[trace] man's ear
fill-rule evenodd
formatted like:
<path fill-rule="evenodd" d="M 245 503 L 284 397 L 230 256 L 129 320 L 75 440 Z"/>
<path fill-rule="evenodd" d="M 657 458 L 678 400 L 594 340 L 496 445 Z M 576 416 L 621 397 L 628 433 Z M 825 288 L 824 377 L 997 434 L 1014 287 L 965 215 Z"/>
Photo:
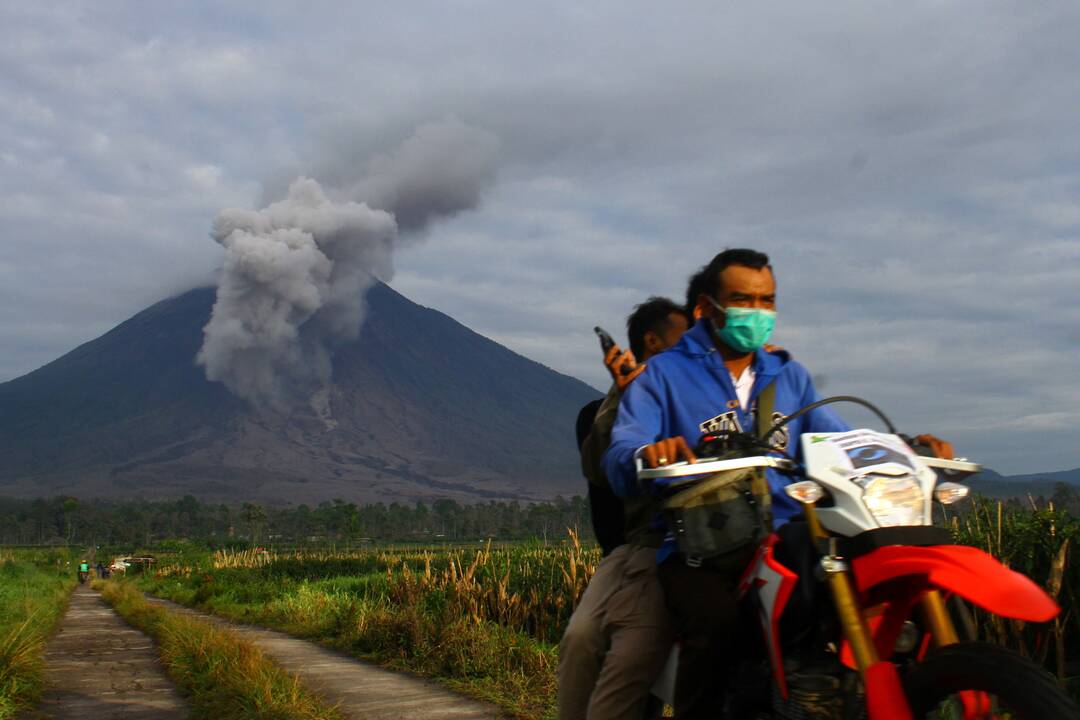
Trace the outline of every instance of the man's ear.
<path fill-rule="evenodd" d="M 695 322 L 702 318 L 712 318 L 718 321 L 722 319 L 716 316 L 720 315 L 709 300 L 708 296 L 703 293 L 698 296 L 697 303 L 693 310 L 693 314 Z M 723 324 L 718 322 L 718 326 Z"/>
<path fill-rule="evenodd" d="M 692 311 L 693 319 L 695 322 L 701 318 L 710 316 L 711 307 L 704 294 L 699 294 L 697 301 Z"/>

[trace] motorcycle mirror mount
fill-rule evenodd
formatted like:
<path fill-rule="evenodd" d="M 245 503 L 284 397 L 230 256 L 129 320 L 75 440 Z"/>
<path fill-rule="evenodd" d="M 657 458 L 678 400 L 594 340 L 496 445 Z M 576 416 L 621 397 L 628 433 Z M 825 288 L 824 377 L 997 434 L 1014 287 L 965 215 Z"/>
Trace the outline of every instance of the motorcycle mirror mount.
<path fill-rule="evenodd" d="M 810 480 L 806 480 L 787 485 L 784 488 L 785 493 L 790 497 L 803 504 L 811 504 L 815 503 L 824 497 L 825 492 L 823 487 L 817 482 Z"/>
<path fill-rule="evenodd" d="M 967 497 L 970 491 L 969 487 L 957 483 L 949 482 L 944 482 L 937 485 L 934 490 L 935 499 L 943 505 L 950 505 L 960 501 Z"/>

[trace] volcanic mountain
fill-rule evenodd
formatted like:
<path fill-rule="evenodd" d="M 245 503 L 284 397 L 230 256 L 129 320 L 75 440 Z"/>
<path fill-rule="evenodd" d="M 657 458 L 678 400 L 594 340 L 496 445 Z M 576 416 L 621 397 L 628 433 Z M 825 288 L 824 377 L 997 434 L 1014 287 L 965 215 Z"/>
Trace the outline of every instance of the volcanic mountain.
<path fill-rule="evenodd" d="M 206 378 L 194 361 L 215 299 L 214 288 L 197 289 L 153 305 L 103 335 L 38 370 L 0 385 L 0 496 L 69 494 L 81 497 L 175 497 L 189 493 L 205 499 L 299 504 L 339 498 L 355 502 L 403 501 L 444 496 L 466 502 L 513 498 L 529 500 L 583 492 L 573 429 L 579 407 L 600 395 L 595 389 L 512 352 L 441 313 L 415 304 L 380 282 L 367 293 L 368 313 L 358 340 L 336 350 L 332 381 L 302 406 L 287 412 L 256 409 Z"/>

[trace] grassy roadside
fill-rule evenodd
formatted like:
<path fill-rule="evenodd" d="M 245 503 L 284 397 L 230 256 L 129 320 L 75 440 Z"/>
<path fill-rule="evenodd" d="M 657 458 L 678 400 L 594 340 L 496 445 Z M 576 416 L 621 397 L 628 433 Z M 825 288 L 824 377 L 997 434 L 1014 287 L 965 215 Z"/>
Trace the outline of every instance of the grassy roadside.
<path fill-rule="evenodd" d="M 66 551 L 6 551 L 0 555 L 0 720 L 13 717 L 20 708 L 37 700 L 43 690 L 42 669 L 42 653 L 45 643 L 65 610 L 70 593 L 76 582 Z"/>
<path fill-rule="evenodd" d="M 141 592 L 124 581 L 99 583 L 103 596 L 127 622 L 155 638 L 166 670 L 193 704 L 193 717 L 217 720 L 341 720 L 340 713 L 324 704 L 296 678 L 275 665 L 254 645 L 231 632 L 148 603 Z"/>
<path fill-rule="evenodd" d="M 363 596 L 336 588 L 341 578 L 325 583 L 269 582 L 265 591 L 277 594 L 272 598 L 262 592 L 248 594 L 253 588 L 217 586 L 224 594 L 210 597 L 203 591 L 198 602 L 191 591 L 175 582 L 142 583 L 152 594 L 205 610 L 228 619 L 271 627 L 389 667 L 435 678 L 457 692 L 498 705 L 520 719 L 554 718 L 557 656 L 555 645 L 534 639 L 522 632 L 467 615 L 451 595 L 425 592 L 417 583 L 397 580 L 379 589 L 391 591 L 391 597 Z"/>
<path fill-rule="evenodd" d="M 254 559 L 247 563 L 216 555 L 212 562 L 161 570 L 136 581 L 146 592 L 234 620 L 272 627 L 387 666 L 430 677 L 459 692 L 492 703 L 523 719 L 555 717 L 557 642 L 573 601 L 591 570 L 591 556 L 583 558 L 577 545 L 559 549 L 515 548 L 468 550 L 441 555 L 411 549 L 362 553 L 349 557 Z"/>

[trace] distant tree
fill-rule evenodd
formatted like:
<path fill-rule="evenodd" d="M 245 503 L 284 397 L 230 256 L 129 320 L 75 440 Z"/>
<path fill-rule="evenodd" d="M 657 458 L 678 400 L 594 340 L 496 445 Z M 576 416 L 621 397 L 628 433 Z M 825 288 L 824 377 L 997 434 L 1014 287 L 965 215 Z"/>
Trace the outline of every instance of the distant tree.
<path fill-rule="evenodd" d="M 1080 490 L 1075 486 L 1062 482 L 1057 482 L 1054 486 L 1054 491 L 1050 500 L 1056 509 L 1073 513 L 1080 514 Z"/>
<path fill-rule="evenodd" d="M 261 505 L 252 503 L 244 503 L 243 508 L 243 516 L 248 526 L 250 539 L 253 544 L 257 544 L 259 541 L 260 534 L 267 517 L 265 510 Z"/>
<path fill-rule="evenodd" d="M 73 497 L 67 497 L 62 499 L 60 509 L 62 519 L 61 523 L 61 527 L 66 544 L 71 544 L 73 535 L 73 522 L 75 513 L 79 506 L 77 499 Z"/>

